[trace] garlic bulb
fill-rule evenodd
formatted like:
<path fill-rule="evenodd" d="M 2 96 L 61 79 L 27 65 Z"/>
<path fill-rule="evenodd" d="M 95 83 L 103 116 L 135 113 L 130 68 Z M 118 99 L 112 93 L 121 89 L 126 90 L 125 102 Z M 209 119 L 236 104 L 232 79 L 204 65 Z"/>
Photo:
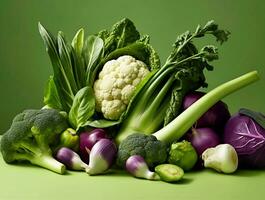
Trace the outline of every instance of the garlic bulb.
<path fill-rule="evenodd" d="M 238 157 L 234 147 L 229 144 L 220 144 L 215 147 L 206 149 L 203 153 L 202 155 L 202 159 L 204 162 L 204 166 L 208 168 L 211 168 L 219 172 L 226 173 L 232 173 L 236 171 L 238 166 Z"/>

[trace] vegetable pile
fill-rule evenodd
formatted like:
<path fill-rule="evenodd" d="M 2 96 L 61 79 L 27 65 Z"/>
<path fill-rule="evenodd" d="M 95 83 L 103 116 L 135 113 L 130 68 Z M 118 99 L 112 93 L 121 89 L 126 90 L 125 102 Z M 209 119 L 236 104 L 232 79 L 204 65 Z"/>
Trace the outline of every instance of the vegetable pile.
<path fill-rule="evenodd" d="M 217 47 L 213 45 L 206 45 L 199 49 L 193 41 L 202 39 L 207 35 L 212 36 L 221 44 L 227 41 L 230 32 L 220 29 L 214 21 L 209 21 L 203 26 L 198 25 L 194 32 L 187 31 L 178 36 L 169 55 L 164 64 L 161 64 L 159 56 L 150 43 L 150 35 L 140 35 L 133 22 L 126 18 L 114 24 L 110 29 L 105 29 L 85 38 L 84 29 L 79 29 L 70 43 L 61 30 L 56 37 L 52 34 L 39 23 L 39 31 L 51 61 L 53 72 L 46 85 L 44 95 L 44 106 L 40 109 L 23 111 L 14 118 L 10 128 L 1 138 L 1 150 L 4 160 L 8 163 L 27 161 L 63 175 L 65 169 L 83 171 L 90 175 L 105 174 L 112 168 L 126 169 L 129 173 L 138 178 L 173 182 L 181 180 L 185 173 L 194 169 L 199 163 L 203 162 L 204 166 L 223 173 L 232 173 L 236 171 L 238 166 L 265 167 L 265 159 L 264 155 L 265 145 L 265 115 L 246 109 L 241 109 L 238 114 L 231 117 L 228 107 L 221 99 L 230 94 L 258 80 L 258 71 L 252 71 L 220 85 L 205 94 L 197 90 L 207 86 L 204 70 L 213 70 L 212 61 L 219 59 Z"/>

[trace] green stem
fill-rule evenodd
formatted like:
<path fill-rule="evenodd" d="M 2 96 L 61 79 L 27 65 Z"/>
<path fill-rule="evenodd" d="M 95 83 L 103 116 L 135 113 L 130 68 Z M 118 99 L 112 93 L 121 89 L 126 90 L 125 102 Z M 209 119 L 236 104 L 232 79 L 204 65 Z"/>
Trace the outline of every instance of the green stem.
<path fill-rule="evenodd" d="M 258 80 L 258 75 L 257 71 L 252 71 L 237 78 L 227 82 L 217 87 L 206 94 L 194 103 L 166 126 L 153 134 L 157 139 L 165 142 L 170 143 L 177 140 L 182 137 L 203 114 L 210 108 L 220 100 L 226 96 L 252 83 Z"/>
<path fill-rule="evenodd" d="M 59 174 L 64 174 L 64 173 L 66 169 L 65 165 L 64 165 L 53 158 L 52 156 L 48 155 L 42 155 L 40 156 L 30 160 L 32 164 L 34 164 L 50 170 Z"/>

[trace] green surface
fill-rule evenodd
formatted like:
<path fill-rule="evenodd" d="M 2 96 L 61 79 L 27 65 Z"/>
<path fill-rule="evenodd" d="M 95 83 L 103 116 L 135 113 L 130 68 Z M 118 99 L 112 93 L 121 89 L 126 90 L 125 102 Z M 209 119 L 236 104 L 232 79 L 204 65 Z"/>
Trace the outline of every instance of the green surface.
<path fill-rule="evenodd" d="M 129 200 L 168 200 L 179 199 L 188 200 L 192 199 L 215 200 L 242 200 L 257 199 L 263 197 L 265 194 L 264 186 L 265 172 L 259 171 L 239 171 L 235 174 L 231 175 L 220 174 L 209 170 L 205 170 L 198 172 L 186 173 L 182 181 L 174 184 L 158 181 L 152 181 L 137 179 L 130 176 L 124 172 L 112 172 L 114 173 L 98 176 L 90 176 L 83 172 L 70 172 L 65 175 L 59 175 L 44 169 L 27 165 L 22 166 L 8 165 L 4 163 L 0 158 L 0 168 L 1 186 L 0 199 L 3 200 L 48 200 L 74 200 L 82 199 L 101 200 L 116 200 L 120 199 Z"/>
<path fill-rule="evenodd" d="M 263 0 L 222 0 L 187 1 L 141 0 L 127 1 L 121 0 L 109 1 L 97 0 L 93 1 L 83 0 L 74 1 L 50 0 L 0 0 L 0 89 L 1 93 L 0 104 L 0 134 L 7 130 L 13 117 L 25 108 L 41 108 L 44 85 L 52 72 L 50 62 L 37 28 L 38 21 L 54 33 L 61 30 L 66 34 L 67 38 L 72 38 L 76 30 L 84 26 L 87 35 L 109 27 L 124 16 L 133 20 L 141 32 L 150 34 L 152 43 L 164 61 L 177 34 L 196 27 L 198 23 L 203 24 L 208 20 L 213 19 L 232 33 L 229 41 L 220 48 L 220 60 L 214 63 L 216 67 L 213 72 L 207 73 L 207 77 L 210 89 L 223 82 L 257 68 L 261 77 L 260 81 L 224 99 L 233 114 L 241 107 L 245 107 L 265 113 L 264 98 L 265 79 L 264 60 L 265 45 L 264 38 L 265 33 L 264 16 L 265 4 Z M 94 177 L 90 177 L 84 173 L 72 173 L 62 176 L 37 167 L 6 165 L 0 157 L 0 200 L 19 199 L 109 199 L 129 199 L 153 199 L 184 199 L 256 199 L 265 196 L 265 171 L 240 171 L 234 175 L 222 175 L 206 170 L 202 172 L 186 174 L 183 183 L 174 184 L 146 181 L 132 178 L 124 174 L 114 174 Z M 214 42 L 210 38 L 208 42 Z"/>

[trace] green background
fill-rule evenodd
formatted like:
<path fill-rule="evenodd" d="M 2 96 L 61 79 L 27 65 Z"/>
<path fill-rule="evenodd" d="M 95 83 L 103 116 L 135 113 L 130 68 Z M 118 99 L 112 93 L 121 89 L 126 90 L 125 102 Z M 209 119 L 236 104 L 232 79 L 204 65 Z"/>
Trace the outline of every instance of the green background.
<path fill-rule="evenodd" d="M 52 72 L 50 62 L 42 41 L 39 35 L 37 25 L 39 21 L 54 34 L 61 29 L 70 40 L 79 28 L 84 27 L 87 35 L 109 27 L 114 23 L 124 17 L 131 18 L 141 33 L 148 33 L 151 37 L 151 42 L 160 55 L 163 62 L 166 58 L 177 35 L 187 30 L 194 30 L 198 24 L 204 24 L 209 20 L 214 19 L 219 25 L 232 33 L 229 41 L 219 48 L 220 60 L 214 63 L 215 70 L 206 74 L 210 89 L 221 83 L 252 70 L 258 70 L 261 77 L 260 81 L 224 99 L 229 106 L 231 113 L 235 113 L 241 106 L 265 113 L 265 79 L 264 60 L 265 44 L 264 40 L 265 32 L 265 3 L 261 0 L 248 1 L 244 0 L 204 0 L 200 1 L 154 0 L 141 0 L 128 1 L 122 0 L 110 1 L 96 0 L 92 1 L 86 0 L 69 0 L 61 1 L 47 0 L 43 1 L 37 0 L 0 0 L 0 89 L 1 93 L 0 104 L 0 134 L 9 128 L 12 119 L 16 114 L 27 108 L 42 108 L 42 101 L 44 85 Z M 187 175 L 187 181 L 178 185 L 165 184 L 160 182 L 151 182 L 132 179 L 125 175 L 87 178 L 85 174 L 75 173 L 64 178 L 60 176 L 38 168 L 9 167 L 1 161 L 0 165 L 1 189 L 0 199 L 35 199 L 41 196 L 45 199 L 58 197 L 64 194 L 71 199 L 78 195 L 90 199 L 92 195 L 98 199 L 108 196 L 112 199 L 166 199 L 182 197 L 188 199 L 200 198 L 205 199 L 246 199 L 254 195 L 264 195 L 264 173 L 243 171 L 233 176 L 220 175 L 207 171 Z M 205 42 L 214 42 L 213 38 L 207 38 Z M 212 184 L 216 182 L 216 189 Z"/>
<path fill-rule="evenodd" d="M 0 89 L 1 93 L 0 104 L 0 133 L 4 132 L 9 126 L 13 117 L 24 109 L 29 108 L 40 108 L 42 104 L 43 91 L 45 83 L 52 72 L 51 65 L 42 40 L 39 35 L 37 25 L 39 21 L 55 35 L 60 29 L 64 32 L 69 40 L 73 37 L 75 33 L 80 27 L 84 27 L 87 35 L 109 27 L 114 23 L 124 17 L 131 18 L 141 33 L 148 33 L 151 37 L 152 44 L 158 51 L 162 60 L 166 58 L 177 35 L 187 30 L 194 30 L 198 24 L 203 24 L 212 18 L 223 27 L 232 33 L 229 41 L 219 48 L 220 60 L 215 62 L 215 70 L 207 74 L 209 89 L 223 82 L 254 69 L 258 69 L 261 77 L 260 81 L 224 99 L 229 106 L 232 113 L 236 112 L 240 107 L 245 107 L 259 111 L 265 112 L 265 79 L 264 60 L 265 44 L 264 40 L 265 32 L 265 5 L 263 1 L 254 0 L 250 1 L 242 0 L 205 0 L 201 1 L 153 0 L 139 0 L 129 1 L 119 0 L 113 1 L 93 0 L 73 0 L 61 1 L 47 0 L 43 1 L 37 0 L 0 0 Z M 205 42 L 215 42 L 210 37 Z"/>

